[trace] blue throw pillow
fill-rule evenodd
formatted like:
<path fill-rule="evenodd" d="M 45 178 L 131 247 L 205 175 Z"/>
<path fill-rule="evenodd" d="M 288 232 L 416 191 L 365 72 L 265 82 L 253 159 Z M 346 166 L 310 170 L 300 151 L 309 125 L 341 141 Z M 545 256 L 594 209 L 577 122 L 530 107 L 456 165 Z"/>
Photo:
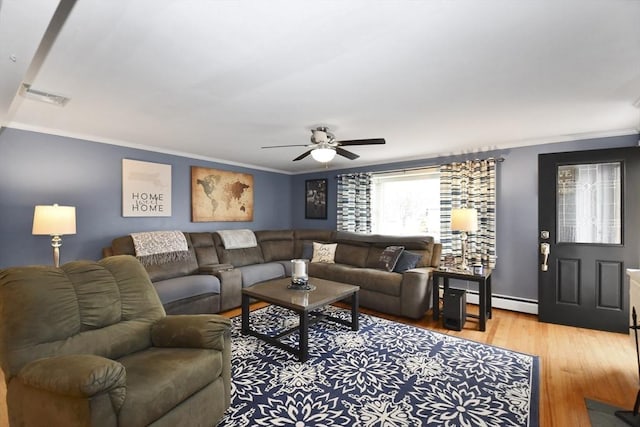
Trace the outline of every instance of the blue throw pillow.
<path fill-rule="evenodd" d="M 404 250 L 400 256 L 393 270 L 400 273 L 410 269 L 415 268 L 418 263 L 422 257 L 422 255 Z"/>
<path fill-rule="evenodd" d="M 313 245 L 311 241 L 303 241 L 303 245 L 302 258 L 311 260 L 313 256 Z"/>

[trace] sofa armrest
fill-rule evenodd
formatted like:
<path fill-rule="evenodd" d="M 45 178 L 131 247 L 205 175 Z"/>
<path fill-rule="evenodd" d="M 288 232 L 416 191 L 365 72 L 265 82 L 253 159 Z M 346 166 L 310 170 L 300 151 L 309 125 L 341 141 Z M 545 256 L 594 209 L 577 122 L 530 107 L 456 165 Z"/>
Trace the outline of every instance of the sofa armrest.
<path fill-rule="evenodd" d="M 201 314 L 197 315 L 170 315 L 161 319 L 154 324 L 151 329 L 151 336 L 152 342 L 155 347 L 179 347 L 212 349 L 222 351 L 224 347 L 225 334 L 230 334 L 230 320 L 222 316 L 209 314 Z"/>
<path fill-rule="evenodd" d="M 240 269 L 234 269 L 233 264 L 209 264 L 200 266 L 198 270 L 199 274 L 215 275 L 220 281 L 220 311 L 222 312 L 241 306 L 242 277 Z"/>
<path fill-rule="evenodd" d="M 432 268 L 426 267 L 416 268 L 403 272 L 401 299 L 401 305 L 404 315 L 411 318 L 418 319 L 423 317 L 430 307 L 431 299 L 432 285 L 431 274 Z"/>
<path fill-rule="evenodd" d="M 233 270 L 234 266 L 231 264 L 208 264 L 206 265 L 199 266 L 198 271 L 199 274 L 212 274 L 218 276 L 219 273 L 223 271 Z"/>
<path fill-rule="evenodd" d="M 24 366 L 17 375 L 18 380 L 26 386 L 66 396 L 85 398 L 90 398 L 102 393 L 108 393 L 113 407 L 118 412 L 124 403 L 126 392 L 126 371 L 124 366 L 119 362 L 99 356 L 87 354 L 58 356 L 38 359 Z"/>
<path fill-rule="evenodd" d="M 430 266 L 436 268 L 440 266 L 441 262 L 442 248 L 442 244 L 440 243 L 435 243 L 433 247 L 432 258 Z"/>

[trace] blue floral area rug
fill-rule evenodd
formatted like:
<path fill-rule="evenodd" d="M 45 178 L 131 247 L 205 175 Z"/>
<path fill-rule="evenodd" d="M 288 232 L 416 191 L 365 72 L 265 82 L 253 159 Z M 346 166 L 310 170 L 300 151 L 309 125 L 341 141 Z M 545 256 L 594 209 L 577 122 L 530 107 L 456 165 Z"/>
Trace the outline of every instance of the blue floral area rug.
<path fill-rule="evenodd" d="M 232 320 L 232 404 L 220 425 L 225 426 L 458 426 L 538 426 L 539 361 L 537 357 L 482 344 L 371 316 L 360 314 L 360 331 L 355 332 L 346 326 L 324 321 L 311 325 L 309 335 L 309 361 L 298 363 L 294 356 L 251 336 L 243 336 L 240 332 L 240 315 Z M 251 327 L 263 333 L 273 334 L 290 326 L 297 318 L 292 311 L 273 306 L 251 312 Z M 330 306 L 323 309 L 334 316 L 350 320 L 350 311 Z M 287 338 L 288 344 L 297 344 L 297 332 Z"/>

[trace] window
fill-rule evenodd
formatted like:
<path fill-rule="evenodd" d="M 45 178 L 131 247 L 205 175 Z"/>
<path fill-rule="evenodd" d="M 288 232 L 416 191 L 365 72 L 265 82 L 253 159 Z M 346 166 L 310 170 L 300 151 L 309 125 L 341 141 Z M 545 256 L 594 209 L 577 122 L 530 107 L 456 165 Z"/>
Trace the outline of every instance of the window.
<path fill-rule="evenodd" d="M 621 212 L 622 201 L 621 164 L 617 163 L 602 163 L 559 166 L 557 177 L 557 206 L 558 242 L 609 244 L 622 244 L 621 229 L 622 225 Z"/>
<path fill-rule="evenodd" d="M 393 234 L 400 235 L 423 234 L 433 236 L 437 242 L 440 238 L 440 176 L 438 168 L 428 168 L 410 171 L 383 173 L 374 173 L 372 177 L 371 196 L 372 232 L 382 234 Z"/>

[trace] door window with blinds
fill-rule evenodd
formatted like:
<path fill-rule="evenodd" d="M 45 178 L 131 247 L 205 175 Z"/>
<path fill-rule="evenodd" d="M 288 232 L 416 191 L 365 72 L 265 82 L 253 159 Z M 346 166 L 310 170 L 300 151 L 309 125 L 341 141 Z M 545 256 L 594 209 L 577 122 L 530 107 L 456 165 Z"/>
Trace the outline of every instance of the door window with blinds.
<path fill-rule="evenodd" d="M 372 232 L 382 234 L 408 235 L 423 234 L 433 236 L 435 240 L 439 242 L 440 234 L 440 176 L 438 168 L 426 168 L 416 170 L 382 173 L 374 173 L 372 177 L 371 194 Z"/>
<path fill-rule="evenodd" d="M 622 188 L 621 181 L 622 167 L 619 162 L 567 165 L 559 166 L 557 172 L 557 243 L 622 244 Z"/>

